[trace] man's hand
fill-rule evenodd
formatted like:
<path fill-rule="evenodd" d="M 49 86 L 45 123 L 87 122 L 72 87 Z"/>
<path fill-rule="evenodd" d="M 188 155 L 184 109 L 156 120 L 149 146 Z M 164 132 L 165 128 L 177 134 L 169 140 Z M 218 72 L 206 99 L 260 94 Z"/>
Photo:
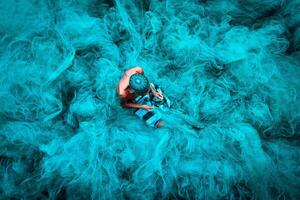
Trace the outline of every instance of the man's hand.
<path fill-rule="evenodd" d="M 154 109 L 154 106 L 152 106 L 144 105 L 143 108 L 144 109 L 148 111 L 149 113 L 153 107 Z"/>
<path fill-rule="evenodd" d="M 163 100 L 163 95 L 162 94 L 155 91 L 152 87 L 151 85 L 150 88 L 150 89 L 153 95 L 161 100 Z"/>
<path fill-rule="evenodd" d="M 164 96 L 163 98 L 163 95 L 157 92 L 155 92 L 152 94 L 161 100 L 163 100 Z"/>

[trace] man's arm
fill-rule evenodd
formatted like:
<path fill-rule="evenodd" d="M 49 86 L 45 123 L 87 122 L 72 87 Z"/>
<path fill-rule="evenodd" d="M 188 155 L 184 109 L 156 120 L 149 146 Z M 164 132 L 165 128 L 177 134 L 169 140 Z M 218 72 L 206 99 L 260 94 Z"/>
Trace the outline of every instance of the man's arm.
<path fill-rule="evenodd" d="M 149 107 L 150 106 L 135 103 L 124 103 L 123 106 L 129 108 L 140 108 L 144 109 Z"/>
<path fill-rule="evenodd" d="M 163 95 L 157 92 L 152 88 L 151 84 L 150 83 L 150 90 L 154 96 L 155 96 L 161 100 L 163 100 Z"/>

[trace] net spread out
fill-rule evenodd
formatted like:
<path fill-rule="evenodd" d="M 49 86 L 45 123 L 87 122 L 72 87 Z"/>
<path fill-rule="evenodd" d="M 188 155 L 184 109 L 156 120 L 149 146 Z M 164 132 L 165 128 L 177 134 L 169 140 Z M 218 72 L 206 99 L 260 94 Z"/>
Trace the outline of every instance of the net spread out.
<path fill-rule="evenodd" d="M 300 199 L 300 193 L 300 105 L 299 101 L 300 85 L 300 0 L 294 0 L 134 0 L 55 0 L 13 0 L 7 1 L 1 0 L 0 6 L 0 199 L 206 199 Z M 135 66 L 142 66 L 149 81 L 161 87 L 172 103 L 172 109 L 160 112 L 166 124 L 163 128 L 152 129 L 130 111 L 122 108 L 114 89 L 125 70 Z"/>

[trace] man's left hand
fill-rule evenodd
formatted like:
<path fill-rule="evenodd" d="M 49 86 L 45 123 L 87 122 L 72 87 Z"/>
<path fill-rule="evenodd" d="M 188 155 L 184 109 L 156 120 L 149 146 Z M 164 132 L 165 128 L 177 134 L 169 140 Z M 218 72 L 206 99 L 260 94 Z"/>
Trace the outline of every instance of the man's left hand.
<path fill-rule="evenodd" d="M 161 100 L 163 100 L 164 96 L 163 98 L 163 95 L 157 92 L 155 92 L 154 95 L 155 96 Z"/>

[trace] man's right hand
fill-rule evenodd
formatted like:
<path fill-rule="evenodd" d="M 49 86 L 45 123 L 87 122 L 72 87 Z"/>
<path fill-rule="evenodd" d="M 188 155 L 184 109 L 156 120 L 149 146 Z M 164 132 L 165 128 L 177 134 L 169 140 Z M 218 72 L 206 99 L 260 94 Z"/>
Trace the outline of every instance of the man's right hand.
<path fill-rule="evenodd" d="M 143 108 L 144 109 L 148 111 L 149 113 L 153 107 L 154 109 L 154 106 L 152 106 L 144 105 Z"/>

